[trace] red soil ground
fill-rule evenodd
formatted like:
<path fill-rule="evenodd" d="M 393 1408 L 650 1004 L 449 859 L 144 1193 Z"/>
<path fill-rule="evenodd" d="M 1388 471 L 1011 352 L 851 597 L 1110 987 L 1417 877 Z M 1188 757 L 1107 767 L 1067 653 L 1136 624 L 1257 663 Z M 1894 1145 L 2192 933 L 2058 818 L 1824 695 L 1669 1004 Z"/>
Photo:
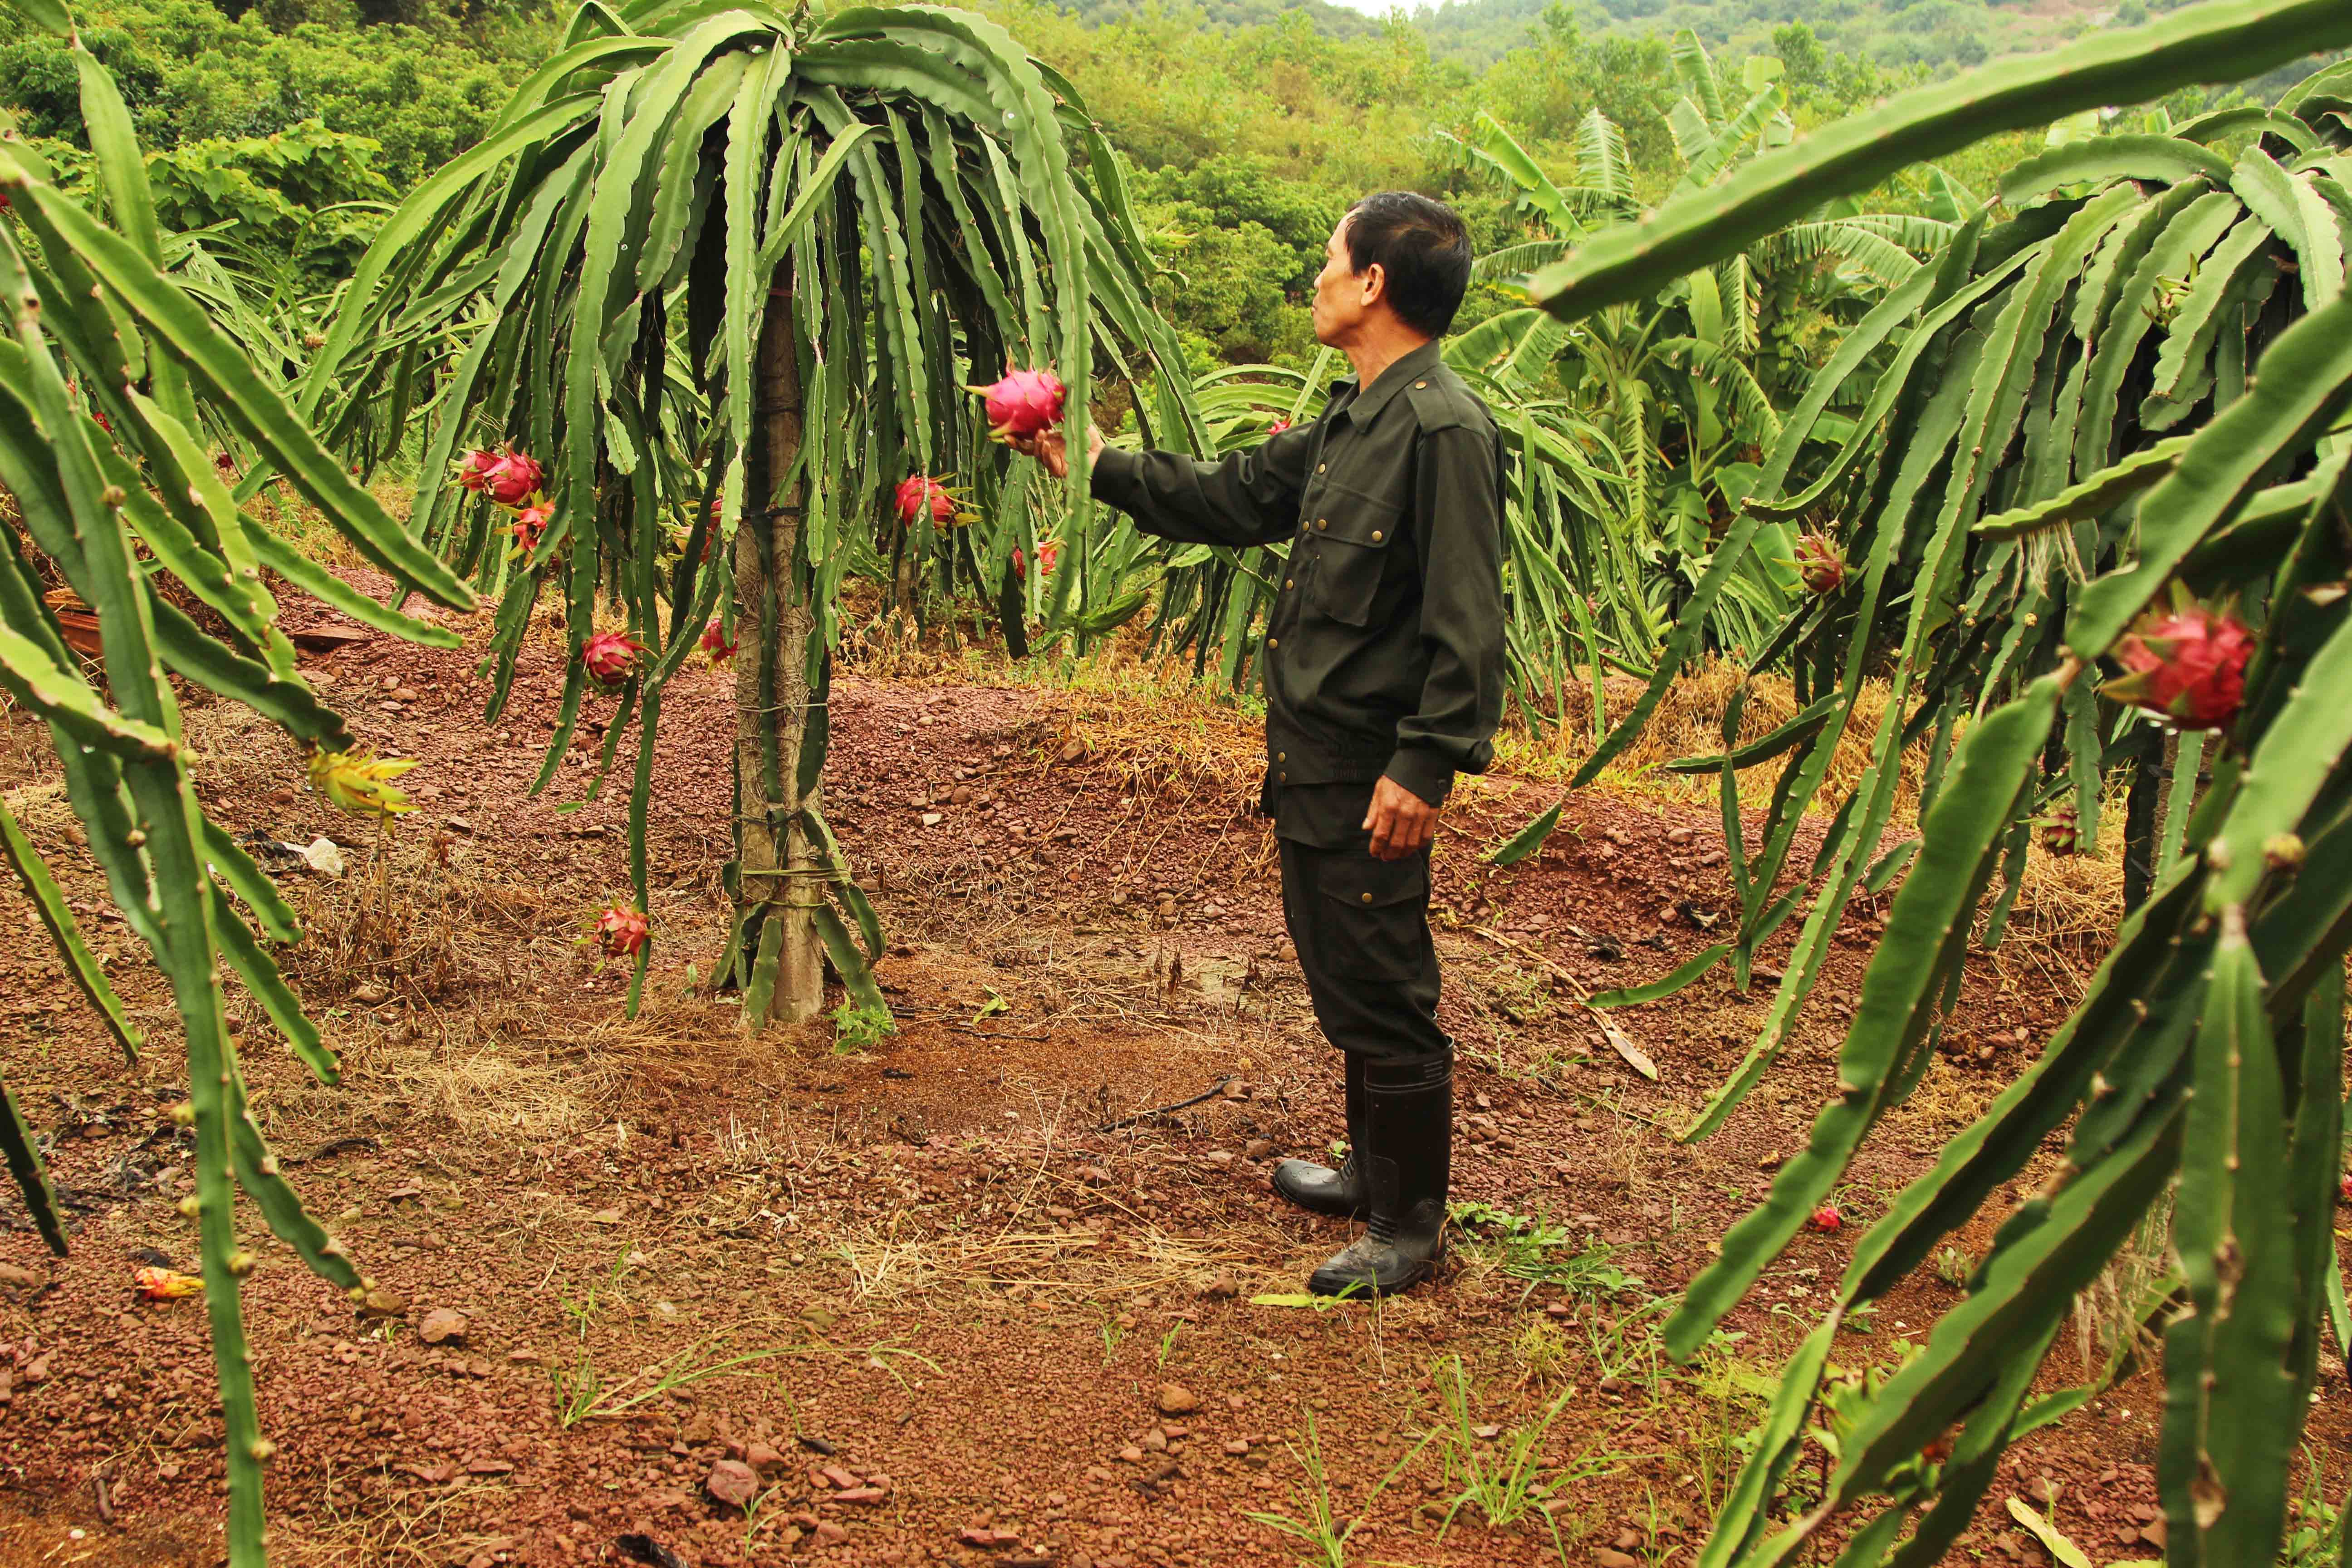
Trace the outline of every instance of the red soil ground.
<path fill-rule="evenodd" d="M 273 1560 L 287 1563 L 569 1564 L 670 1552 L 683 1563 L 1287 1563 L 1301 1545 L 1255 1515 L 1310 1516 L 1320 1473 L 1355 1563 L 1689 1564 L 1788 1348 L 1832 1289 L 1853 1237 L 2063 1018 L 2112 910 L 2046 877 L 2010 943 L 1975 966 L 1937 1067 L 1868 1147 L 1839 1196 L 1846 1227 L 1800 1240 L 1690 1367 L 1664 1363 L 1650 1331 L 1818 1109 L 1879 908 L 1858 904 L 1788 1055 L 1718 1136 L 1687 1147 L 1670 1135 L 1745 1051 L 1770 990 L 1738 995 L 1721 972 L 1668 1002 L 1612 1016 L 1660 1077 L 1631 1072 L 1578 998 L 1660 973 L 1699 948 L 1726 904 L 1721 816 L 1626 792 L 1579 794 L 1540 856 L 1502 871 L 1479 860 L 1558 792 L 1503 778 L 1458 795 L 1437 856 L 1447 1023 L 1462 1041 L 1457 1197 L 1556 1226 L 1555 1246 L 1509 1247 L 1494 1218 L 1469 1226 L 1441 1280 L 1394 1302 L 1319 1311 L 1279 1301 L 1348 1232 L 1272 1202 L 1270 1164 L 1339 1134 L 1334 1068 L 1284 947 L 1270 841 L 1246 808 L 1245 726 L 1225 712 L 1029 688 L 842 678 L 827 800 L 892 940 L 881 972 L 899 1032 L 857 1049 L 821 1029 L 742 1037 L 730 1002 L 699 994 L 721 927 L 730 679 L 698 669 L 671 689 L 656 783 L 656 956 L 644 1017 L 623 1021 L 624 979 L 577 941 L 602 900 L 625 888 L 625 780 L 574 811 L 593 763 L 592 732 L 543 795 L 530 795 L 561 679 L 551 651 L 527 655 L 509 714 L 485 726 L 471 652 L 441 656 L 379 639 L 316 662 L 368 738 L 411 756 L 419 810 L 387 837 L 313 800 L 291 749 L 258 721 L 218 706 L 190 714 L 207 801 L 231 830 L 347 845 L 347 878 L 286 878 L 311 931 L 284 960 L 346 1066 L 341 1088 L 315 1087 L 247 1002 L 236 1003 L 258 1112 L 301 1193 L 381 1284 L 376 1311 L 361 1311 L 268 1241 L 247 1300 L 272 1466 Z M 170 1007 L 79 849 L 31 726 L 0 727 L 0 781 L 84 910 L 155 1046 L 135 1068 L 110 1051 L 37 941 L 0 946 L 0 1058 L 68 1194 L 74 1256 L 50 1260 L 10 1203 L 0 1219 L 0 1563 L 202 1564 L 220 1560 L 221 1457 L 200 1303 L 133 1301 L 131 1273 L 156 1255 L 192 1268 Z M 2156 1556 L 2150 1471 L 2159 1388 L 2142 1373 L 2017 1450 L 1961 1555 L 2044 1562 L 2000 1500 L 2037 1498 L 2098 1563 Z M 1926 1269 L 1840 1344 L 1841 1365 L 1889 1365 L 1958 1293 Z M 1455 1498 L 1528 1446 L 1553 1507 L 1498 1528 Z M 2345 1451 L 2344 1368 L 2330 1357 L 2313 1442 Z M 707 1485 L 730 1458 L 758 1471 L 753 1511 L 715 1500 Z M 2056 1388 L 2082 1373 L 2068 1334 L 2042 1374 Z M 14 885 L 0 888 L 0 931 L 33 929 Z M 1188 766 L 1138 742 L 1181 727 Z M 1991 1215 L 1958 1238 L 1955 1269 L 1991 1235 Z"/>

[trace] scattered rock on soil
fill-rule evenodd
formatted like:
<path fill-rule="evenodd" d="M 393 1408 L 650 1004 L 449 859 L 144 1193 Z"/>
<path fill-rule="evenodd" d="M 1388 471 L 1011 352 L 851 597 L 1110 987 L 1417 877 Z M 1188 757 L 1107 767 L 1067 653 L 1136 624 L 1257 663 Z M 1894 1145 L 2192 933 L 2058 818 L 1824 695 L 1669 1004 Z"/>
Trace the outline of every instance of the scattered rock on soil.
<path fill-rule="evenodd" d="M 426 1312 L 420 1322 L 418 1331 L 420 1340 L 426 1344 L 437 1345 L 451 1342 L 464 1342 L 469 1328 L 469 1321 L 464 1314 L 448 1308 L 436 1308 Z"/>
<path fill-rule="evenodd" d="M 1160 1384 L 1155 1404 L 1161 1414 L 1171 1415 L 1188 1414 L 1200 1408 L 1199 1397 L 1183 1385 L 1171 1382 Z"/>
<path fill-rule="evenodd" d="M 757 1493 L 760 1478 L 749 1464 L 734 1459 L 720 1459 L 714 1464 L 705 1482 L 705 1489 L 714 1500 L 724 1505 L 740 1509 L 746 1507 Z"/>

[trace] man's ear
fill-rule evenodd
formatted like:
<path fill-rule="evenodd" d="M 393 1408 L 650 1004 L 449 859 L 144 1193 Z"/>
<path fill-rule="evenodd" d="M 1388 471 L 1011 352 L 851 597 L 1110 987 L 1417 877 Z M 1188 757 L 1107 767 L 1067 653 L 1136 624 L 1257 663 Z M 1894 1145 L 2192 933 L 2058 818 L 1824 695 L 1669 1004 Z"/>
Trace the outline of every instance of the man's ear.
<path fill-rule="evenodd" d="M 1384 300 L 1386 278 L 1384 265 L 1376 262 L 1370 265 L 1363 273 L 1361 284 L 1363 306 L 1368 309 Z"/>

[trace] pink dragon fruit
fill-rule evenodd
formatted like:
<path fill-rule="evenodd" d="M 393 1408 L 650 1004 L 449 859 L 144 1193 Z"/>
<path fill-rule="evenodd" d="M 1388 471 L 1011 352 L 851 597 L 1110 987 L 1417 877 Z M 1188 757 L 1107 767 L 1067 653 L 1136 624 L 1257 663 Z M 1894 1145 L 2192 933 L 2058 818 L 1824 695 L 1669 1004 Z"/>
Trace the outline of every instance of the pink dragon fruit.
<path fill-rule="evenodd" d="M 646 651 L 643 646 L 618 633 L 600 633 L 590 637 L 582 646 L 581 662 L 593 679 L 606 686 L 619 684 L 635 667 L 637 656 Z"/>
<path fill-rule="evenodd" d="M 1847 563 L 1836 542 L 1824 531 L 1808 531 L 1801 537 L 1795 551 L 1795 561 L 1801 579 L 1807 589 L 1817 595 L 1826 595 L 1834 592 L 1843 584 L 1848 571 Z"/>
<path fill-rule="evenodd" d="M 1275 419 L 1269 426 L 1267 431 L 1268 437 L 1279 434 L 1293 428 L 1293 423 L 1286 416 Z"/>
<path fill-rule="evenodd" d="M 552 514 L 552 503 L 543 503 L 526 508 L 518 513 L 510 531 L 523 554 L 528 555 L 536 551 Z"/>
<path fill-rule="evenodd" d="M 2042 837 L 2042 847 L 2053 856 L 2063 857 L 2074 855 L 2078 847 L 2079 822 L 2076 807 L 2072 803 L 2061 803 L 2053 808 L 2043 824 Z"/>
<path fill-rule="evenodd" d="M 984 396 L 992 435 L 999 440 L 1028 439 L 1061 422 L 1066 393 L 1064 384 L 1052 371 L 1008 370 L 1004 377 L 989 387 L 971 389 Z"/>
<path fill-rule="evenodd" d="M 499 453 L 486 449 L 474 449 L 467 453 L 452 466 L 458 481 L 467 492 L 480 493 L 487 489 L 490 472 L 501 459 Z"/>
<path fill-rule="evenodd" d="M 650 938 L 649 920 L 646 913 L 616 904 L 606 907 L 597 919 L 594 931 L 602 950 L 607 956 L 618 958 L 634 956 L 646 947 Z"/>
<path fill-rule="evenodd" d="M 2169 612 L 2151 611 L 2118 646 L 2115 656 L 2129 673 L 2104 686 L 2103 693 L 2168 719 L 2179 729 L 2204 731 L 2227 727 L 2243 701 L 2244 671 L 2255 647 L 2252 633 L 2226 607 L 2216 609 L 2198 602 L 2176 586 L 2175 605 Z"/>
<path fill-rule="evenodd" d="M 921 474 L 911 474 L 896 489 L 896 506 L 902 522 L 912 526 L 927 509 L 934 524 L 940 527 L 952 526 L 958 520 L 957 505 L 950 492 L 936 481 Z"/>
<path fill-rule="evenodd" d="M 712 618 L 707 625 L 699 639 L 699 647 L 715 663 L 732 658 L 737 649 L 737 642 L 727 637 L 720 618 Z"/>
<path fill-rule="evenodd" d="M 1046 541 L 1038 547 L 1037 559 L 1041 574 L 1051 574 L 1057 562 L 1060 547 L 1057 541 Z M 1011 554 L 1012 567 L 1016 577 L 1025 577 L 1026 560 L 1023 549 L 1016 545 Z"/>

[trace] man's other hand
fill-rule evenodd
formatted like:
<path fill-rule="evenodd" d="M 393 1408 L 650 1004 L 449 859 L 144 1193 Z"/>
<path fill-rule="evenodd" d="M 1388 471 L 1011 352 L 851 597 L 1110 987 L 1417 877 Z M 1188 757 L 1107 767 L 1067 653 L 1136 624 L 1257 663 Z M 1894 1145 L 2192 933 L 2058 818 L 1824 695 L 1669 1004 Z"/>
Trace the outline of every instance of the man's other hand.
<path fill-rule="evenodd" d="M 1376 782 L 1368 816 L 1361 826 L 1370 833 L 1370 850 L 1374 858 L 1390 861 L 1423 851 L 1432 843 L 1441 810 L 1384 775 Z"/>
<path fill-rule="evenodd" d="M 1039 459 L 1055 478 L 1066 478 L 1069 471 L 1066 438 L 1059 430 L 1048 428 L 1031 437 L 1011 439 L 1010 444 L 1014 450 Z M 1087 459 L 1089 469 L 1103 449 L 1105 443 L 1099 428 L 1089 421 L 1087 436 Z"/>

